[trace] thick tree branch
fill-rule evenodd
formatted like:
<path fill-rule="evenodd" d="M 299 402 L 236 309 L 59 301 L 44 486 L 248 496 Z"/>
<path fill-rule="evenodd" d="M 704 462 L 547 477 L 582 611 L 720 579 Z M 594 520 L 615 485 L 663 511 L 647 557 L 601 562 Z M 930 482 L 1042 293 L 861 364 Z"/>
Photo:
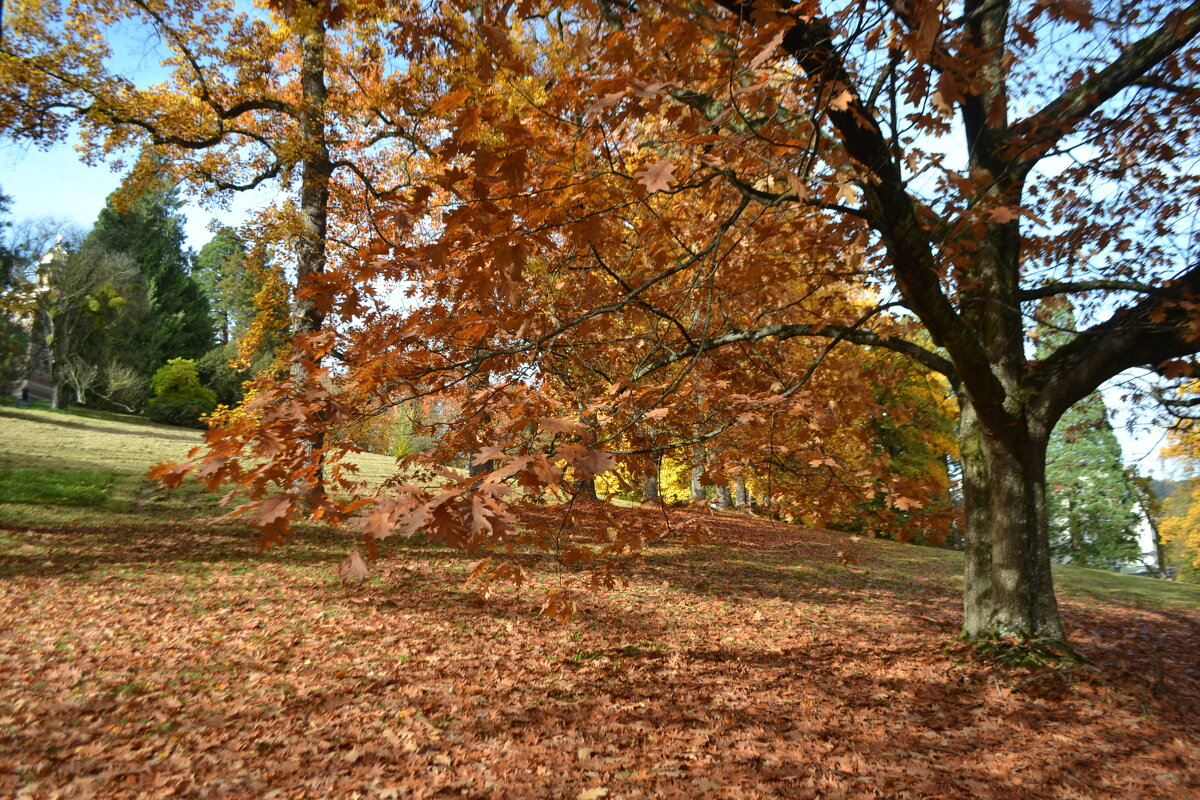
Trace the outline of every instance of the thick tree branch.
<path fill-rule="evenodd" d="M 1131 307 L 1120 309 L 1107 320 L 1084 331 L 1031 369 L 1024 383 L 1032 391 L 1039 391 L 1038 408 L 1052 423 L 1072 405 L 1124 370 L 1140 366 L 1154 366 L 1164 361 L 1196 353 L 1200 346 L 1200 262 Z"/>
<path fill-rule="evenodd" d="M 942 289 L 933 246 L 919 219 L 917 203 L 906 189 L 902 172 L 895 162 L 888 138 L 859 97 L 855 84 L 834 41 L 835 32 L 825 19 L 799 19 L 794 22 L 779 45 L 794 58 L 810 79 L 824 85 L 848 90 L 852 97 L 843 108 L 827 107 L 825 113 L 849 154 L 865 173 L 861 184 L 867 217 L 885 244 L 896 283 L 906 305 L 918 315 L 937 344 L 947 350 L 980 418 L 999 428 L 1008 418 L 1004 405 L 1005 389 L 991 369 L 983 344 L 956 311 Z M 743 24 L 753 25 L 755 3 L 717 0 L 718 4 L 739 17 Z"/>
<path fill-rule="evenodd" d="M 1032 301 L 1063 294 L 1083 293 L 1097 291 L 1126 291 L 1147 294 L 1156 291 L 1156 287 L 1135 281 L 1111 280 L 1095 280 L 1089 281 L 1064 282 L 1060 281 L 1033 288 L 1019 290 L 1018 299 L 1023 302 Z"/>
<path fill-rule="evenodd" d="M 954 366 L 950 361 L 935 353 L 906 340 L 842 325 L 802 324 L 775 324 L 752 329 L 731 331 L 716 337 L 699 341 L 668 356 L 640 368 L 633 376 L 633 380 L 639 380 L 656 371 L 683 360 L 736 343 L 752 343 L 772 337 L 783 339 L 802 337 L 817 337 L 842 340 L 860 345 L 880 347 L 908 356 L 929 369 L 944 375 L 953 383 L 957 383 L 957 374 Z"/>
<path fill-rule="evenodd" d="M 1017 158 L 1026 171 L 1049 151 L 1082 120 L 1124 89 L 1135 85 L 1154 67 L 1186 44 L 1200 32 L 1200 0 L 1194 0 L 1188 6 L 1169 16 L 1157 30 L 1128 47 L 1111 63 L 1080 85 L 1067 90 L 1032 116 L 1012 126 L 1010 132 L 1014 146 L 1025 140 Z"/>

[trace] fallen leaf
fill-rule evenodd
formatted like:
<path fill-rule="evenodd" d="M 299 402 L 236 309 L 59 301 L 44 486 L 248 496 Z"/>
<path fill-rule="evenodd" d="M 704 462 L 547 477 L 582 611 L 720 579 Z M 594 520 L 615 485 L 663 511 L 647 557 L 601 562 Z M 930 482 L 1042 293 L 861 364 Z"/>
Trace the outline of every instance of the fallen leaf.
<path fill-rule="evenodd" d="M 370 571 L 368 566 L 356 549 L 338 566 L 338 575 L 341 580 L 348 582 L 354 580 L 363 580 L 368 576 Z"/>

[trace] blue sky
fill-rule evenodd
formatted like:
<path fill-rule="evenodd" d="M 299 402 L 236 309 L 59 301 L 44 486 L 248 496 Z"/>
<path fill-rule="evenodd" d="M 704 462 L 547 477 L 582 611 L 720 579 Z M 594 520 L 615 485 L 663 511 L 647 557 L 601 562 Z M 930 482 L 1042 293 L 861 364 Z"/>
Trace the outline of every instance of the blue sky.
<path fill-rule="evenodd" d="M 75 148 L 79 139 L 72 137 L 67 141 L 47 150 L 0 139 L 0 189 L 13 199 L 12 215 L 14 219 L 50 217 L 67 220 L 87 229 L 93 225 L 109 194 L 119 186 L 122 175 L 105 164 L 95 167 L 84 164 Z M 144 87 L 167 81 L 171 70 L 162 64 L 170 55 L 157 36 L 145 27 L 125 19 L 108 30 L 113 53 L 108 60 L 111 70 Z M 237 225 L 243 221 L 255 205 L 270 202 L 272 191 L 235 199 L 229 212 L 214 211 L 189 202 L 184 210 L 188 245 L 197 250 L 212 237 L 210 223 Z M 127 160 L 135 158 L 137 153 L 126 153 Z"/>

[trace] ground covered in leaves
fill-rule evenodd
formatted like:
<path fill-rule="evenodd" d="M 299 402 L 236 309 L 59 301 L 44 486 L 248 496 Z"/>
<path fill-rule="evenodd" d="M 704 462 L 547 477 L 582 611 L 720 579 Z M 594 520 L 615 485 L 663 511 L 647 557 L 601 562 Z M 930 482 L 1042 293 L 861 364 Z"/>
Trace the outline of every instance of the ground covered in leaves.
<path fill-rule="evenodd" d="M 1200 615 L 1189 607 L 1115 605 L 1082 596 L 1064 602 L 1073 638 L 1098 667 L 1073 670 L 1002 669 L 952 641 L 959 615 L 954 556 L 725 515 L 709 520 L 710 540 L 698 546 L 656 547 L 628 590 L 585 599 L 576 620 L 564 626 L 536 616 L 542 586 L 484 601 L 457 588 L 468 565 L 457 553 L 420 545 L 387 548 L 366 585 L 346 587 L 333 574 L 346 545 L 330 532 L 312 531 L 295 544 L 260 554 L 244 530 L 189 522 L 186 507 L 162 498 L 154 505 L 92 522 L 84 511 L 65 524 L 48 524 L 36 508 L 1 506 L 0 589 L 0 795 L 23 797 L 794 797 L 1181 798 L 1200 792 Z"/>
<path fill-rule="evenodd" d="M 282 548 L 260 553 L 246 528 L 206 525 L 213 503 L 193 489 L 169 494 L 151 490 L 140 477 L 147 460 L 190 444 L 130 425 L 0 411 L 0 472 L 0 658 L 0 797 L 557 798 L 1182 798 L 1200 794 L 1200 587 L 1071 568 L 1055 571 L 1073 641 L 1097 666 L 1071 670 L 1002 666 L 953 641 L 961 610 L 960 555 L 782 525 L 733 514 L 700 517 L 707 538 L 692 546 L 670 538 L 650 550 L 628 589 L 581 599 L 577 618 L 565 626 L 538 616 L 538 608 L 559 574 L 543 569 L 541 584 L 482 600 L 460 587 L 470 565 L 465 557 L 438 547 L 387 540 L 368 582 L 347 587 L 334 574 L 349 545 L 346 536 L 314 529 Z M 70 435 L 115 437 L 105 448 L 70 446 Z M 627 509 L 631 523 L 658 510 Z"/>

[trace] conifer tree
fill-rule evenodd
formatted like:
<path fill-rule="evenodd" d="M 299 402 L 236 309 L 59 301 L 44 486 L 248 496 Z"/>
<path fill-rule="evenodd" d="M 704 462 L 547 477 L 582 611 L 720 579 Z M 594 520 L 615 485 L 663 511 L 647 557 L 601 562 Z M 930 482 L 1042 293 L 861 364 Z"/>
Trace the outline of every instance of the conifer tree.
<path fill-rule="evenodd" d="M 143 187 L 120 187 L 108 200 L 88 238 L 90 243 L 108 252 L 127 254 L 137 266 L 144 286 L 146 303 L 143 313 L 112 340 L 96 346 L 109 351 L 96 354 L 106 361 L 115 356 L 148 377 L 171 358 L 199 358 L 213 345 L 214 334 L 208 301 L 201 286 L 191 275 L 191 255 L 185 248 L 183 216 L 179 212 L 181 203 L 171 185 L 159 184 Z M 132 202 L 125 203 L 130 195 L 134 195 Z"/>
<path fill-rule="evenodd" d="M 1066 412 L 1052 433 L 1047 447 L 1047 506 L 1052 550 L 1057 559 L 1080 566 L 1101 567 L 1138 560 L 1140 554 L 1138 536 L 1137 489 L 1123 465 L 1121 448 L 1109 420 L 1107 407 L 1099 392 L 1095 392 Z"/>
<path fill-rule="evenodd" d="M 210 305 L 219 343 L 225 345 L 239 338 L 252 322 L 255 312 L 253 298 L 257 288 L 245 269 L 246 245 L 236 231 L 229 227 L 223 227 L 200 249 L 192 275 L 204 292 Z"/>
<path fill-rule="evenodd" d="M 1057 423 L 1048 441 L 1046 460 L 1046 503 L 1051 549 L 1056 560 L 1081 566 L 1104 567 L 1137 560 L 1140 555 L 1138 535 L 1138 488 L 1124 466 L 1122 449 L 1110 422 L 1108 407 L 1097 390 L 1067 410 Z M 1042 335 L 1039 355 L 1043 355 L 1046 348 L 1063 346 L 1076 336 L 1076 319 L 1073 307 L 1067 302 L 1055 307 L 1043 306 L 1041 317 L 1048 330 Z"/>

